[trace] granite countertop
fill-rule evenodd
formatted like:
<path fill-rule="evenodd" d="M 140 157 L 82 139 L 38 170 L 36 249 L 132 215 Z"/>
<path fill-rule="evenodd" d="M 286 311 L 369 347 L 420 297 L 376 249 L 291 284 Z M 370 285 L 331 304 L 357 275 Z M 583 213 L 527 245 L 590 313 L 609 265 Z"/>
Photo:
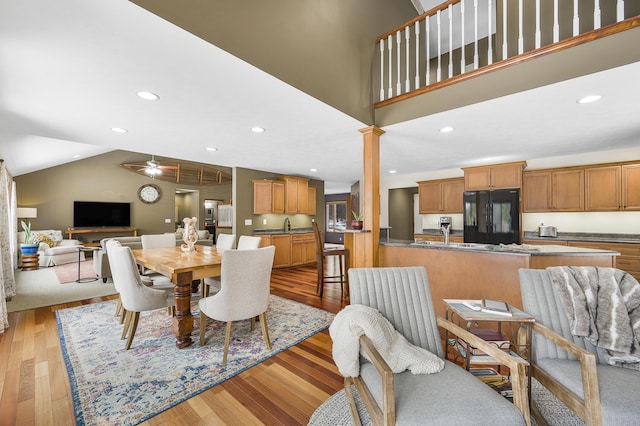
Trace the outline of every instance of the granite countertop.
<path fill-rule="evenodd" d="M 528 240 L 534 240 L 551 241 L 555 240 L 560 241 L 573 241 L 596 242 L 627 243 L 632 243 L 636 244 L 640 243 L 640 235 L 636 234 L 589 233 L 558 233 L 556 237 L 539 237 L 537 231 L 530 232 L 525 230 L 523 239 Z"/>
<path fill-rule="evenodd" d="M 313 228 L 293 228 L 289 231 L 285 231 L 284 229 L 280 228 L 272 228 L 270 229 L 254 229 L 253 232 L 254 235 L 265 235 L 288 234 L 293 234 L 310 233 L 314 233 Z"/>
<path fill-rule="evenodd" d="M 519 255 L 536 256 L 555 256 L 559 255 L 566 256 L 583 256 L 609 254 L 619 255 L 618 252 L 606 250 L 567 246 L 557 245 L 532 245 L 502 244 L 498 245 L 474 243 L 454 243 L 446 244 L 439 242 L 421 242 L 417 243 L 408 241 L 396 241 L 392 242 L 381 242 L 380 245 L 400 247 L 409 247 L 419 249 L 427 249 L 446 250 L 475 252 L 493 254 Z"/>

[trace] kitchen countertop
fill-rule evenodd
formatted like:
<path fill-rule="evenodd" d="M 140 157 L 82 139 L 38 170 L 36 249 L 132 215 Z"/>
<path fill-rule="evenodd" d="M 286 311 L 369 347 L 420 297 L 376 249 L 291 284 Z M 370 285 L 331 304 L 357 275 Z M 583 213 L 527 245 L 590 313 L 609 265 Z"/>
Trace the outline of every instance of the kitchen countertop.
<path fill-rule="evenodd" d="M 596 256 L 606 254 L 619 255 L 618 252 L 606 250 L 577 247 L 558 245 L 517 245 L 513 244 L 505 245 L 502 244 L 498 245 L 471 243 L 452 243 L 448 244 L 433 242 L 428 242 L 418 243 L 407 241 L 396 241 L 392 242 L 381 242 L 380 244 L 385 246 L 406 247 L 421 249 L 450 250 L 474 252 L 492 254 L 521 255 L 532 256 L 588 256 L 592 255 Z"/>
<path fill-rule="evenodd" d="M 313 228 L 293 228 L 289 231 L 285 231 L 284 229 L 280 228 L 276 228 L 274 229 L 254 229 L 253 232 L 254 235 L 266 235 L 289 234 L 314 233 Z"/>
<path fill-rule="evenodd" d="M 596 242 L 625 243 L 632 243 L 636 244 L 640 243 L 640 235 L 636 234 L 588 233 L 558 233 L 558 237 L 539 237 L 537 231 L 530 232 L 525 230 L 524 235 L 524 240 L 534 240 L 551 241 L 555 240 L 560 241 L 573 241 Z"/>

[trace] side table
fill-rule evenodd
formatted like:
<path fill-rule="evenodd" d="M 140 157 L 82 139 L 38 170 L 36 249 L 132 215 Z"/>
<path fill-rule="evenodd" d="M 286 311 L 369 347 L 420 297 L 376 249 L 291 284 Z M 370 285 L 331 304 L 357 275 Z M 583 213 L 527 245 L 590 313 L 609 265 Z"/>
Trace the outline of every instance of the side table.
<path fill-rule="evenodd" d="M 37 270 L 39 266 L 39 255 L 40 254 L 37 253 L 33 254 L 24 254 L 21 256 L 22 266 L 22 270 L 24 271 Z"/>
<path fill-rule="evenodd" d="M 96 274 L 95 277 L 89 278 L 81 278 L 81 253 L 84 252 L 90 252 L 100 249 L 97 247 L 92 247 L 78 246 L 78 262 L 77 260 L 78 268 L 78 277 L 76 281 L 76 282 L 80 283 L 84 283 L 91 282 L 98 280 L 98 276 Z"/>

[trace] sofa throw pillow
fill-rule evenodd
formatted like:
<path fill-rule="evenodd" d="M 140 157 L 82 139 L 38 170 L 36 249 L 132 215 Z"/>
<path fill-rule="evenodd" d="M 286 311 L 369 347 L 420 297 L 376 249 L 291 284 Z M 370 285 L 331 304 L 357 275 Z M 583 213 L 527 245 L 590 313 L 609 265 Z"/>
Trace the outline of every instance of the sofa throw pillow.
<path fill-rule="evenodd" d="M 210 234 L 208 230 L 197 230 L 198 239 L 201 240 L 208 239 Z"/>
<path fill-rule="evenodd" d="M 44 234 L 36 234 L 35 239 L 36 243 L 43 243 L 47 244 L 49 248 L 51 248 L 55 247 L 55 242 L 48 236 Z"/>

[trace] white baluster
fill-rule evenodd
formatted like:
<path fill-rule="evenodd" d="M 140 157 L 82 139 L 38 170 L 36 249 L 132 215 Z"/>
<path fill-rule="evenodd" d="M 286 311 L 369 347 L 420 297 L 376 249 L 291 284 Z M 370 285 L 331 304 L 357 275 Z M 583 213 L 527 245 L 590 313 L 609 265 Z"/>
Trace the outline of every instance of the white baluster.
<path fill-rule="evenodd" d="M 419 51 L 419 44 L 420 26 L 419 21 L 415 23 L 415 80 L 415 89 L 418 89 L 420 86 L 419 67 L 420 69 L 419 63 L 420 65 L 419 56 L 420 58 Z"/>
<path fill-rule="evenodd" d="M 492 39 L 492 0 L 487 0 L 487 6 L 488 12 L 487 16 L 488 16 L 487 20 L 488 36 L 488 64 L 493 64 Z"/>
<path fill-rule="evenodd" d="M 522 54 L 524 50 L 523 35 L 523 0 L 519 0 L 519 6 L 518 14 L 519 26 L 518 47 L 518 54 Z"/>
<path fill-rule="evenodd" d="M 408 26 L 405 29 L 405 37 L 406 49 L 405 53 L 406 59 L 406 69 L 405 90 L 405 94 L 411 90 L 410 85 L 410 30 Z"/>
<path fill-rule="evenodd" d="M 466 66 L 465 53 L 465 9 L 464 0 L 460 0 L 460 7 L 461 29 L 461 67 L 460 74 L 464 74 Z"/>
<path fill-rule="evenodd" d="M 599 0 L 595 0 L 594 5 L 594 29 L 599 29 L 601 26 L 601 13 L 600 4 Z"/>
<path fill-rule="evenodd" d="M 380 101 L 384 100 L 384 39 L 383 39 L 381 40 L 380 41 Z"/>
<path fill-rule="evenodd" d="M 617 22 L 619 22 L 625 19 L 624 16 L 625 16 L 624 11 L 624 0 L 618 0 L 617 2 L 617 6 L 616 10 L 617 12 L 616 14 L 617 18 Z"/>
<path fill-rule="evenodd" d="M 478 19 L 479 15 L 478 4 L 478 0 L 474 0 L 474 63 L 474 70 L 479 68 L 479 63 L 478 42 Z M 490 33 L 490 26 L 489 31 Z"/>
<path fill-rule="evenodd" d="M 578 0 L 574 0 L 574 6 L 573 27 L 573 36 L 577 36 L 579 33 L 579 21 L 578 4 Z"/>
<path fill-rule="evenodd" d="M 400 55 L 401 49 L 401 34 L 399 30 L 398 30 L 396 34 L 397 54 L 396 52 L 397 58 L 397 76 L 396 91 L 396 95 L 400 95 L 401 93 L 401 53 Z"/>
<path fill-rule="evenodd" d="M 392 78 L 392 65 L 393 57 L 392 59 L 393 53 L 393 36 L 389 34 L 388 41 L 388 49 L 389 53 L 388 58 L 388 68 L 389 72 L 388 83 L 388 98 L 389 98 L 393 97 Z"/>
<path fill-rule="evenodd" d="M 540 47 L 541 45 L 541 40 L 540 19 L 540 0 L 536 0 L 535 9 L 536 7 L 535 13 L 536 19 L 535 40 L 535 47 L 536 49 Z"/>
<path fill-rule="evenodd" d="M 558 8 L 558 0 L 554 0 L 554 15 L 553 36 L 553 41 L 554 43 L 559 41 L 559 29 Z"/>
<path fill-rule="evenodd" d="M 442 55 L 441 50 L 441 10 L 437 11 L 437 25 L 438 29 L 437 38 L 437 48 L 438 52 L 437 69 L 437 76 L 436 80 L 437 82 L 441 81 L 441 59 Z"/>
<path fill-rule="evenodd" d="M 451 78 L 453 75 L 453 18 L 452 7 L 451 3 L 448 7 L 449 30 L 449 57 L 448 74 L 448 78 Z"/>
<path fill-rule="evenodd" d="M 425 20 L 425 35 L 426 57 L 426 71 L 425 86 L 428 86 L 430 83 L 430 18 L 427 16 Z"/>
<path fill-rule="evenodd" d="M 503 16 L 503 51 L 503 60 L 507 59 L 508 55 L 507 40 L 507 1 L 503 0 L 503 8 L 502 6 L 503 12 L 502 10 Z"/>

